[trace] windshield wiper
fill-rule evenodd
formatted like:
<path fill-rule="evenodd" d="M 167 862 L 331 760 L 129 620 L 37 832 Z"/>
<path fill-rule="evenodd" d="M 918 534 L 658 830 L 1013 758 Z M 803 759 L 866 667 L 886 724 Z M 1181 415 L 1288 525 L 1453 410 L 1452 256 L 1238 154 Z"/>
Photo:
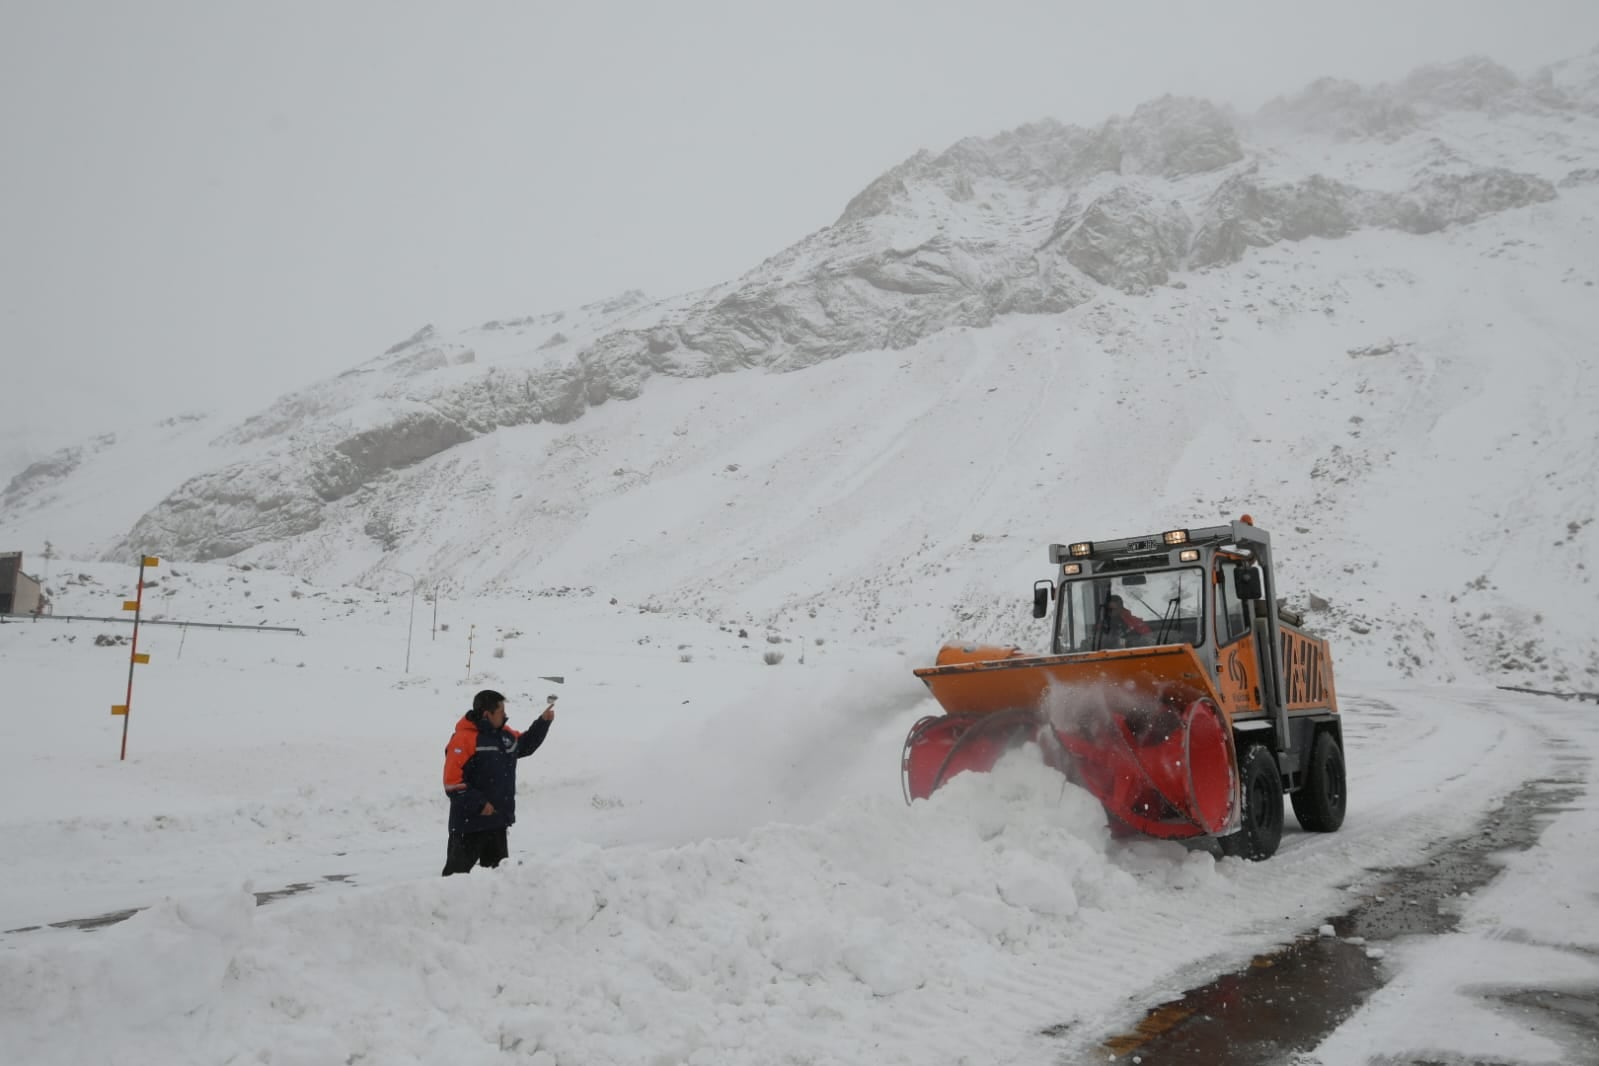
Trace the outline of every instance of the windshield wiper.
<path fill-rule="evenodd" d="M 1155 642 L 1162 645 L 1166 643 L 1166 637 L 1169 631 L 1175 631 L 1179 613 L 1179 608 L 1182 592 L 1182 575 L 1180 570 L 1177 575 L 1177 586 L 1175 595 L 1169 600 L 1167 609 L 1162 616 L 1161 626 Z"/>

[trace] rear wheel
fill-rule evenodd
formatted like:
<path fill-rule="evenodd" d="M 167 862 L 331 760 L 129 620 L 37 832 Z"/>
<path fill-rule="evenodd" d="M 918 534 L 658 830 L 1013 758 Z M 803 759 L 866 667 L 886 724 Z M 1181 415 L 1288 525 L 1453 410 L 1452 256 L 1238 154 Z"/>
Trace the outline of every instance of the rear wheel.
<path fill-rule="evenodd" d="M 1292 808 L 1302 828 L 1312 832 L 1332 832 L 1339 829 L 1344 819 L 1347 799 L 1345 768 L 1341 747 L 1330 731 L 1319 733 L 1314 743 L 1305 782 L 1302 788 L 1291 795 Z"/>
<path fill-rule="evenodd" d="M 1253 743 L 1243 753 L 1239 765 L 1242 798 L 1241 825 L 1238 831 L 1219 840 L 1223 853 L 1252 861 L 1264 860 L 1272 856 L 1279 847 L 1284 825 L 1284 813 L 1282 781 L 1275 757 L 1267 746 Z"/>

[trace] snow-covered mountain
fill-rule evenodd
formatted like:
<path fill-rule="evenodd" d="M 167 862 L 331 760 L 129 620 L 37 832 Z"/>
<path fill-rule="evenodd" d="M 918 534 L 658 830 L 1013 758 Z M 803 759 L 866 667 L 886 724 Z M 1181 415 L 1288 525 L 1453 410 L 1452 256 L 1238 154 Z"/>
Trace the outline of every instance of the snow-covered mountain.
<path fill-rule="evenodd" d="M 868 639 L 928 643 L 953 632 L 1037 642 L 1019 605 L 1050 541 L 1214 522 L 1248 510 L 1283 539 L 1284 584 L 1358 672 L 1490 676 L 1599 688 L 1590 573 L 1595 557 L 1599 299 L 1599 50 L 1521 78 L 1483 58 L 1420 70 L 1398 84 L 1366 87 L 1326 79 L 1243 117 L 1198 100 L 1163 97 L 1090 130 L 1047 121 L 911 158 L 869 184 L 833 223 L 723 286 L 658 303 L 633 293 L 570 313 L 504 319 L 452 334 L 427 327 L 377 357 L 224 430 L 199 417 L 69 449 L 26 467 L 0 494 L 0 536 L 122 558 L 136 552 L 279 567 L 327 581 L 359 581 L 389 563 L 471 589 L 612 596 L 662 609 L 822 622 Z"/>

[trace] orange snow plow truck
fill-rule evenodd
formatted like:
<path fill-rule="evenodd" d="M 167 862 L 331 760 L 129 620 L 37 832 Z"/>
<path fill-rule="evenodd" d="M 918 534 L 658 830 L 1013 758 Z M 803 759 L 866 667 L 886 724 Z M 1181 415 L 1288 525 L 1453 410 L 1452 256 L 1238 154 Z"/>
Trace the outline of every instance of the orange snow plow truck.
<path fill-rule="evenodd" d="M 1342 825 L 1347 800 L 1343 742 L 1328 645 L 1302 631 L 1300 618 L 1278 604 L 1269 536 L 1246 515 L 1229 524 L 1106 541 L 1049 546 L 1055 577 L 1034 586 L 1033 618 L 1053 617 L 1051 654 L 1028 656 L 1014 647 L 945 645 L 933 666 L 915 671 L 946 713 L 920 719 L 907 738 L 900 766 L 907 802 L 927 797 L 958 772 L 989 770 L 1010 748 L 1036 742 L 1045 761 L 1100 799 L 1114 831 L 1171 839 L 1213 837 L 1224 853 L 1258 861 L 1275 854 L 1283 832 L 1285 793 L 1305 831 L 1332 832 Z"/>

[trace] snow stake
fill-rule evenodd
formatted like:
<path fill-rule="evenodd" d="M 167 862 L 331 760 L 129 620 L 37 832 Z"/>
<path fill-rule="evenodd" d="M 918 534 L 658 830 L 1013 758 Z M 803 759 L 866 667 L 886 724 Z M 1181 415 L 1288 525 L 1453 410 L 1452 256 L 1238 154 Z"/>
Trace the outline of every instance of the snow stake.
<path fill-rule="evenodd" d="M 150 655 L 137 651 L 139 630 L 142 614 L 142 596 L 145 585 L 145 569 L 159 566 L 159 558 L 152 556 L 142 556 L 135 600 L 124 601 L 122 609 L 134 611 L 127 689 L 124 704 L 112 706 L 111 712 L 113 716 L 122 716 L 123 726 L 119 761 L 125 761 L 135 668 L 138 665 L 147 665 L 150 661 Z"/>

